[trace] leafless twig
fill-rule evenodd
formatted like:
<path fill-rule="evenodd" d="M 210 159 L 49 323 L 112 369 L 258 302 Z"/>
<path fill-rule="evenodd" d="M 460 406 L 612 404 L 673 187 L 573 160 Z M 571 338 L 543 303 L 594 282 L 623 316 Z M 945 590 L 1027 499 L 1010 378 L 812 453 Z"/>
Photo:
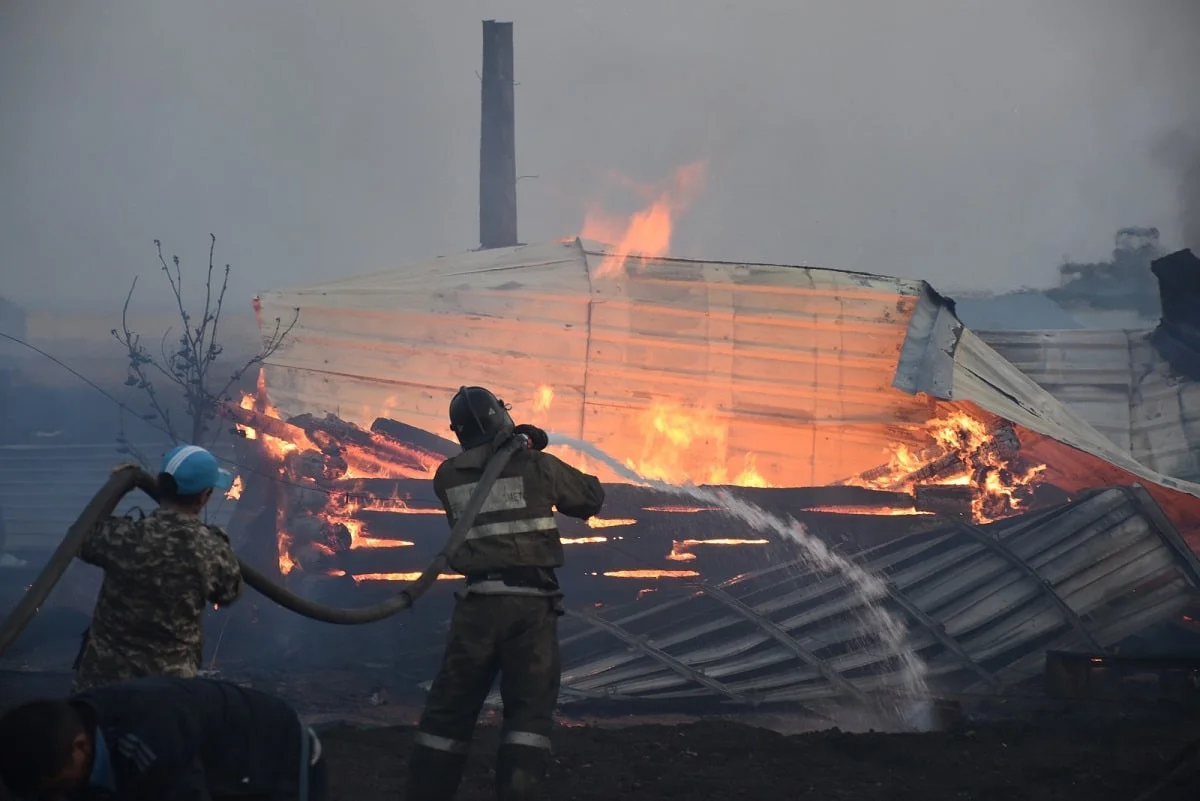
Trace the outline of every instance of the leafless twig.
<path fill-rule="evenodd" d="M 229 392 L 254 367 L 260 365 L 277 351 L 298 321 L 299 309 L 295 309 L 293 317 L 286 327 L 278 317 L 274 329 L 259 351 L 231 373 L 223 383 L 211 371 L 224 350 L 217 337 L 231 270 L 226 264 L 218 287 L 214 292 L 215 236 L 210 233 L 210 246 L 202 314 L 198 321 L 194 320 L 184 301 L 181 261 L 177 255 L 166 261 L 159 239 L 154 242 L 159 262 L 171 288 L 182 330 L 171 348 L 167 346 L 172 329 L 166 331 L 161 339 L 158 357 L 151 354 L 128 325 L 128 311 L 136 284 L 135 278 L 123 307 L 121 329 L 112 329 L 111 334 L 127 350 L 129 374 L 125 384 L 145 392 L 149 408 L 142 418 L 148 421 L 160 421 L 174 444 L 185 442 L 210 447 L 220 434 L 222 427 L 211 425 L 217 415 L 218 403 L 229 399 Z M 182 395 L 188 420 L 184 425 L 174 419 L 155 382 L 164 380 L 174 385 Z"/>

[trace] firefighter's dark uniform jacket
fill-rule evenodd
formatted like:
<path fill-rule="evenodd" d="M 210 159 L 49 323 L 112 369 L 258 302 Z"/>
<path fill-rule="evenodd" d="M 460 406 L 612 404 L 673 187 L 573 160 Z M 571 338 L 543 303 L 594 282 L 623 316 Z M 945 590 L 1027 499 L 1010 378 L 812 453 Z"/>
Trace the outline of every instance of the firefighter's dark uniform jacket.
<path fill-rule="evenodd" d="M 516 453 L 494 483 L 461 548 L 451 557 L 450 566 L 469 579 L 468 592 L 484 594 L 557 594 L 557 583 L 553 581 L 553 569 L 563 565 L 563 550 L 553 511 L 584 520 L 598 513 L 604 501 L 604 491 L 598 479 L 573 468 L 552 455 L 533 450 Z M 444 462 L 435 473 L 434 488 L 453 527 L 477 486 L 481 473 L 496 449 L 490 444 L 471 449 Z"/>
<path fill-rule="evenodd" d="M 101 686 L 72 696 L 70 702 L 78 708 L 92 732 L 96 761 L 85 798 L 112 798 L 118 801 L 191 801 L 252 796 L 258 799 L 296 799 L 301 786 L 301 761 L 307 761 L 306 771 L 320 758 L 320 742 L 300 721 L 292 706 L 273 696 L 225 682 L 204 679 L 154 677 Z M 310 798 L 320 797 L 322 788 L 311 788 Z"/>
<path fill-rule="evenodd" d="M 541 451 L 522 451 L 513 456 L 491 489 L 461 548 L 449 562 L 453 568 L 467 577 L 467 589 L 456 606 L 441 667 L 431 687 L 415 740 L 405 801 L 450 801 L 458 785 L 477 717 L 498 673 L 503 707 L 503 729 L 496 770 L 497 796 L 502 801 L 526 800 L 544 769 L 560 683 L 557 625 L 562 596 L 553 570 L 563 564 L 563 551 L 553 511 L 585 520 L 600 511 L 605 497 L 600 481 Z M 486 444 L 445 461 L 435 475 L 434 486 L 452 525 L 464 509 L 495 447 Z"/>

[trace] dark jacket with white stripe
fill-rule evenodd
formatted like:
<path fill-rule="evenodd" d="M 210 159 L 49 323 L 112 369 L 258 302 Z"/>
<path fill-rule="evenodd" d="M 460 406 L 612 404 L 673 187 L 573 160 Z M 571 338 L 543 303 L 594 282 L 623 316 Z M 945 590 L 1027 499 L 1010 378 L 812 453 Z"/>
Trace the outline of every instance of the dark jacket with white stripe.
<path fill-rule="evenodd" d="M 597 477 L 579 471 L 547 453 L 530 450 L 516 453 L 494 483 L 462 546 L 450 561 L 451 567 L 471 579 L 483 578 L 488 574 L 520 568 L 552 569 L 563 565 L 563 550 L 553 511 L 580 519 L 586 519 L 598 513 L 604 503 L 604 491 Z M 468 450 L 443 462 L 434 476 L 434 489 L 453 526 L 466 506 L 495 447 L 489 444 Z M 481 582 L 470 587 L 472 592 L 489 592 Z"/>
<path fill-rule="evenodd" d="M 155 677 L 97 687 L 70 698 L 102 741 L 97 757 L 108 756 L 108 770 L 94 770 L 93 776 L 104 775 L 113 787 L 92 787 L 93 792 L 125 801 L 205 801 L 213 797 L 246 796 L 276 799 L 295 798 L 299 787 L 302 726 L 295 710 L 277 697 L 222 681 Z"/>

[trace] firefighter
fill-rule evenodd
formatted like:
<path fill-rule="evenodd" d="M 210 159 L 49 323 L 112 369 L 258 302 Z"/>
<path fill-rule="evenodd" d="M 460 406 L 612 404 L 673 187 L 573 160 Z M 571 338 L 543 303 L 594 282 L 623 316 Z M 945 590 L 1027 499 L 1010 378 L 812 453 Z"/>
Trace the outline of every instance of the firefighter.
<path fill-rule="evenodd" d="M 525 435 L 530 448 L 516 453 L 495 481 L 464 543 L 449 562 L 452 568 L 466 577 L 466 589 L 458 593 L 442 664 L 432 685 L 414 741 L 405 798 L 409 801 L 446 801 L 453 798 L 461 778 L 476 720 L 498 674 L 503 708 L 503 726 L 495 776 L 497 796 L 502 801 L 526 799 L 543 777 L 548 763 L 552 720 L 561 681 L 557 625 L 563 610 L 555 569 L 563 564 L 563 551 L 553 511 L 584 520 L 600 512 L 605 497 L 600 481 L 541 451 L 548 445 L 547 433 L 531 425 L 514 426 L 507 404 L 482 387 L 462 387 L 449 404 L 450 423 L 464 452 L 443 462 L 434 476 L 434 488 L 452 526 L 467 504 L 489 458 L 514 435 Z"/>
<path fill-rule="evenodd" d="M 202 619 L 208 604 L 228 605 L 238 598 L 243 587 L 239 564 L 226 533 L 203 522 L 200 515 L 215 490 L 229 489 L 233 476 L 219 467 L 213 454 L 199 446 L 181 445 L 165 455 L 157 480 L 160 496 L 158 509 L 143 518 L 109 517 L 81 543 L 80 559 L 105 571 L 90 627 L 76 662 L 74 688 L 76 692 L 106 683 L 148 676 L 195 677 L 200 667 L 202 651 Z M 133 465 L 118 465 L 113 472 L 137 467 Z"/>
<path fill-rule="evenodd" d="M 15 798 L 114 801 L 149 799 L 161 801 L 258 799 L 320 801 L 325 797 L 325 768 L 320 741 L 286 702 L 262 692 L 215 680 L 154 677 L 104 685 L 63 700 L 39 700 L 23 704 L 0 716 L 0 781 Z"/>

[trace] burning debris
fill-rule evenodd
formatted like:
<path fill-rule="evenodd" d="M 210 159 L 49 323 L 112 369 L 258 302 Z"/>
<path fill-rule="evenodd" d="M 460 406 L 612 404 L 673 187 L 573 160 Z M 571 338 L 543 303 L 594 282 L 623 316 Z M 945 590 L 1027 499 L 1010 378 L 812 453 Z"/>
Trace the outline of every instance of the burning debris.
<path fill-rule="evenodd" d="M 926 426 L 932 442 L 917 450 L 903 444 L 896 446 L 888 462 L 844 482 L 849 485 L 913 493 L 915 512 L 952 513 L 966 516 L 978 523 L 992 522 L 1025 511 L 1039 484 L 1044 480 L 1045 464 L 1032 464 L 1020 454 L 1020 442 L 1012 426 L 1002 421 L 984 422 L 962 411 L 947 406 Z"/>
<path fill-rule="evenodd" d="M 400 421 L 378 417 L 368 431 L 332 415 L 321 418 L 307 414 L 282 421 L 271 404 L 261 375 L 257 393 L 226 409 L 244 438 L 246 450 L 263 466 L 256 474 L 274 479 L 257 493 L 272 503 L 279 573 L 352 578 L 355 583 L 411 580 L 440 547 L 446 532 L 443 512 L 429 481 L 441 460 L 457 452 L 458 445 Z M 712 413 L 659 402 L 649 406 L 643 416 L 643 446 L 625 465 L 648 477 L 675 483 L 717 484 L 774 514 L 797 518 L 818 535 L 858 547 L 933 528 L 944 515 L 983 524 L 1033 509 L 1045 467 L 1022 458 L 1019 439 L 1012 427 L 949 408 L 934 418 L 920 437 L 906 436 L 908 444 L 897 445 L 887 462 L 831 487 L 778 487 L 755 470 L 753 453 L 729 459 L 725 425 Z M 728 577 L 760 566 L 767 560 L 792 557 L 787 544 L 752 536 L 715 505 L 684 506 L 657 490 L 621 483 L 609 484 L 605 516 L 586 521 L 560 520 L 564 546 L 588 549 L 584 557 L 569 562 L 579 578 L 654 581 Z M 556 391 L 543 385 L 533 401 L 534 420 L 552 409 Z M 555 449 L 560 456 L 586 470 L 603 473 L 586 455 Z M 239 482 L 229 493 L 240 496 L 247 488 Z M 632 587 L 630 593 L 654 588 Z"/>

